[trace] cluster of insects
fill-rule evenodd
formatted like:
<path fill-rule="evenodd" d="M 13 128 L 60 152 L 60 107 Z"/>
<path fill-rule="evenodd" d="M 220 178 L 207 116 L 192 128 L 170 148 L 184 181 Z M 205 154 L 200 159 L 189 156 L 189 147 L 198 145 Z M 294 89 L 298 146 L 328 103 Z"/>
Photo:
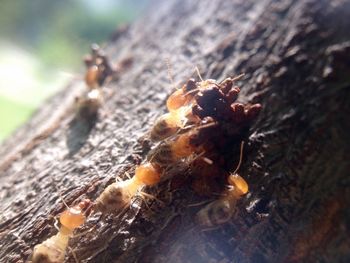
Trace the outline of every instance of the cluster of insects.
<path fill-rule="evenodd" d="M 243 140 L 241 145 L 239 164 L 233 173 L 228 173 L 225 169 L 224 151 L 231 145 L 235 146 L 246 130 L 253 119 L 257 116 L 261 109 L 261 104 L 246 105 L 236 102 L 240 89 L 233 84 L 244 75 L 233 78 L 228 78 L 219 83 L 212 79 L 203 80 L 200 76 L 200 82 L 190 78 L 185 85 L 169 96 L 166 104 L 169 112 L 160 117 L 151 130 L 150 136 L 153 141 L 161 141 L 149 156 L 150 163 L 164 174 L 173 167 L 185 167 L 187 171 L 186 182 L 190 182 L 192 188 L 197 194 L 207 196 L 220 195 L 219 199 L 211 203 L 198 212 L 197 217 L 199 224 L 206 226 L 211 226 L 224 223 L 230 219 L 233 214 L 236 202 L 240 197 L 248 192 L 248 185 L 244 179 L 236 173 L 241 165 L 243 150 Z M 184 171 L 180 170 L 177 175 L 183 177 Z"/>
<path fill-rule="evenodd" d="M 60 217 L 61 227 L 58 234 L 38 245 L 34 249 L 33 262 L 62 262 L 67 248 L 69 237 L 75 229 L 84 223 L 87 211 L 100 212 L 104 214 L 117 213 L 129 206 L 136 195 L 142 193 L 143 186 L 153 186 L 162 181 L 179 179 L 182 184 L 190 185 L 194 192 L 203 196 L 219 196 L 216 200 L 208 204 L 197 212 L 197 221 L 200 225 L 209 227 L 224 223 L 231 219 L 234 213 L 237 201 L 248 192 L 248 183 L 237 173 L 242 162 L 243 150 L 244 143 L 242 139 L 251 123 L 261 110 L 261 104 L 244 104 L 236 102 L 240 89 L 235 84 L 242 76 L 226 79 L 220 82 L 212 79 L 203 80 L 199 74 L 200 82 L 190 78 L 181 88 L 176 90 L 168 97 L 166 104 L 168 112 L 160 117 L 155 123 L 149 132 L 149 136 L 154 145 L 144 161 L 135 167 L 133 176 L 126 180 L 113 183 L 106 188 L 94 202 L 84 201 L 75 207 L 67 209 Z M 112 69 L 95 48 L 91 56 L 86 60 L 87 72 L 85 81 L 91 92 L 99 92 L 101 86 Z M 228 163 L 225 159 L 228 150 L 231 146 L 239 151 L 238 164 L 234 172 L 229 172 Z M 91 95 L 84 103 L 98 105 L 101 100 Z"/>
<path fill-rule="evenodd" d="M 104 212 L 116 212 L 130 204 L 131 200 L 140 190 L 145 185 L 151 186 L 175 176 L 182 176 L 187 171 L 186 179 L 190 177 L 193 190 L 198 194 L 210 195 L 219 191 L 227 185 L 229 186 L 220 200 L 209 205 L 198 214 L 199 221 L 204 225 L 210 225 L 221 223 L 230 218 L 224 213 L 230 213 L 237 199 L 248 191 L 248 186 L 244 179 L 234 172 L 232 175 L 224 171 L 221 167 L 223 163 L 221 152 L 234 136 L 239 137 L 257 115 L 261 108 L 261 104 L 245 105 L 236 102 L 240 89 L 232 84 L 242 76 L 235 78 L 229 78 L 220 83 L 210 79 L 197 82 L 193 79 L 188 80 L 186 84 L 168 97 L 166 105 L 169 112 L 161 116 L 155 123 L 150 132 L 150 139 L 158 144 L 149 152 L 145 162 L 137 166 L 133 177 L 124 181 L 114 183 L 108 186 L 95 203 L 97 210 Z M 217 215 L 224 216 L 225 219 L 214 217 Z M 243 142 L 241 148 L 241 156 L 243 151 Z M 214 218 L 208 217 L 213 214 Z"/>

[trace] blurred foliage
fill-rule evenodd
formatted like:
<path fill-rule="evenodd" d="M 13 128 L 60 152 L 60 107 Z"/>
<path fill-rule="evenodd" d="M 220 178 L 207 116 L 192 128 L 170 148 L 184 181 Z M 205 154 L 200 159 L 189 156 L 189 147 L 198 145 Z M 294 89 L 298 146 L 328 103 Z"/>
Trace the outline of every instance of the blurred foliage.
<path fill-rule="evenodd" d="M 102 1 L 96 0 L 92 1 L 76 0 L 17 0 L 13 1 L 9 0 L 3 0 L 1 4 L 0 13 L 0 37 L 7 39 L 14 43 L 20 43 L 28 49 L 33 51 L 44 62 L 51 66 L 75 67 L 80 64 L 79 56 L 88 50 L 89 45 L 93 42 L 100 42 L 106 40 L 109 35 L 115 30 L 120 23 L 126 23 L 134 18 L 146 4 L 146 0 L 136 1 Z M 97 7 L 100 5 L 108 5 L 103 11 L 93 7 Z"/>
<path fill-rule="evenodd" d="M 58 83 L 62 86 L 62 79 L 56 73 L 60 70 L 75 72 L 82 67 L 82 56 L 89 51 L 90 44 L 95 42 L 100 43 L 106 41 L 120 23 L 126 23 L 134 19 L 146 6 L 148 0 L 58 0 L 2 0 L 0 11 L 0 42 L 8 43 L 16 49 L 21 49 L 34 58 L 39 61 L 32 73 L 32 78 L 39 84 L 28 85 L 26 93 L 41 98 L 40 102 L 49 95 L 44 89 L 49 90 L 51 84 Z M 34 105 L 24 102 L 19 91 L 17 96 L 12 90 L 10 96 L 4 87 L 10 86 L 16 90 L 15 80 L 10 83 L 4 83 L 0 81 L 0 141 L 28 118 L 33 111 L 39 105 Z M 4 53 L 8 56 L 8 50 L 0 50 L 0 68 L 4 68 Z M 17 56 L 17 60 L 21 59 L 18 52 L 13 55 Z M 18 63 L 20 67 L 24 63 Z M 22 86 L 17 89 L 22 90 Z M 51 94 L 56 89 L 52 89 Z"/>
<path fill-rule="evenodd" d="M 13 102 L 12 100 L 9 100 L 4 97 L 0 97 L 0 111 L 1 127 L 0 138 L 7 136 L 6 131 L 10 131 L 15 127 L 19 125 L 29 118 L 32 110 L 32 107 L 27 106 L 20 103 Z M 16 119 L 13 119 L 12 115 L 16 115 Z M 11 112 L 11 114 L 7 113 Z"/>

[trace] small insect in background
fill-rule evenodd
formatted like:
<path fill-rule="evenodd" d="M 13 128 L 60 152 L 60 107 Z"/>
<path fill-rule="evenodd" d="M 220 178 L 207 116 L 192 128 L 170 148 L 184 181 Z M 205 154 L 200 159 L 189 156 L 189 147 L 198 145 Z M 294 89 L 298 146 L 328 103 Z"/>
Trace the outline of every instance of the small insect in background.
<path fill-rule="evenodd" d="M 86 71 L 84 79 L 87 87 L 87 91 L 80 97 L 76 98 L 77 110 L 79 116 L 85 119 L 96 117 L 99 108 L 104 104 L 103 87 L 116 76 L 118 72 L 116 66 L 113 66 L 102 49 L 96 44 L 91 45 L 91 54 L 84 57 L 84 62 L 86 66 Z"/>

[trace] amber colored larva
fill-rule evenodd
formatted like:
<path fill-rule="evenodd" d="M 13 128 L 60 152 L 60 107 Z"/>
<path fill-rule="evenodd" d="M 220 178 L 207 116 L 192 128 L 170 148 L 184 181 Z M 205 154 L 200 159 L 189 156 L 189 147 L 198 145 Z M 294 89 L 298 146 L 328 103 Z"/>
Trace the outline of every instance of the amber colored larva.
<path fill-rule="evenodd" d="M 199 224 L 203 226 L 210 227 L 218 225 L 225 223 L 230 220 L 233 215 L 235 211 L 236 204 L 239 199 L 248 192 L 249 188 L 247 183 L 241 176 L 236 173 L 241 165 L 243 151 L 243 147 L 244 143 L 242 141 L 241 147 L 240 160 L 238 165 L 235 171 L 229 176 L 227 180 L 229 187 L 218 200 L 213 201 L 203 208 L 197 213 L 197 220 Z"/>
<path fill-rule="evenodd" d="M 100 195 L 97 199 L 94 206 L 94 210 L 99 211 L 103 213 L 116 213 L 125 207 L 130 204 L 131 200 L 141 188 L 142 186 L 147 185 L 152 185 L 156 184 L 160 181 L 161 177 L 161 172 L 155 167 L 150 163 L 146 163 L 140 165 L 136 167 L 135 171 L 135 175 L 131 178 L 124 181 L 114 183 L 108 186 Z"/>
<path fill-rule="evenodd" d="M 61 226 L 58 233 L 42 243 L 35 246 L 31 259 L 33 263 L 59 263 L 64 262 L 64 259 L 68 245 L 68 241 L 73 234 L 74 230 L 80 226 L 84 223 L 86 218 L 84 212 L 84 211 L 88 210 L 91 205 L 90 200 L 86 199 L 81 202 L 77 205 L 73 207 L 69 208 L 69 207 L 60 215 L 59 219 Z"/>

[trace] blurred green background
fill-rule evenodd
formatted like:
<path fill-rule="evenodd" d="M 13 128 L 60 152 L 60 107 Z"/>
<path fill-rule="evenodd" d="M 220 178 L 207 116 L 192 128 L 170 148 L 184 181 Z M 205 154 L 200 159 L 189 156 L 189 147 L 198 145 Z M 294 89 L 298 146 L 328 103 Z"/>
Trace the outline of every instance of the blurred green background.
<path fill-rule="evenodd" d="M 128 23 L 137 17 L 146 7 L 148 0 L 41 0 L 2 0 L 0 7 L 0 142 L 10 135 L 14 130 L 28 119 L 33 112 L 46 98 L 54 93 L 72 78 L 74 74 L 83 72 L 82 56 L 89 52 L 89 45 L 95 42 L 101 44 L 114 32 L 118 25 Z"/>

